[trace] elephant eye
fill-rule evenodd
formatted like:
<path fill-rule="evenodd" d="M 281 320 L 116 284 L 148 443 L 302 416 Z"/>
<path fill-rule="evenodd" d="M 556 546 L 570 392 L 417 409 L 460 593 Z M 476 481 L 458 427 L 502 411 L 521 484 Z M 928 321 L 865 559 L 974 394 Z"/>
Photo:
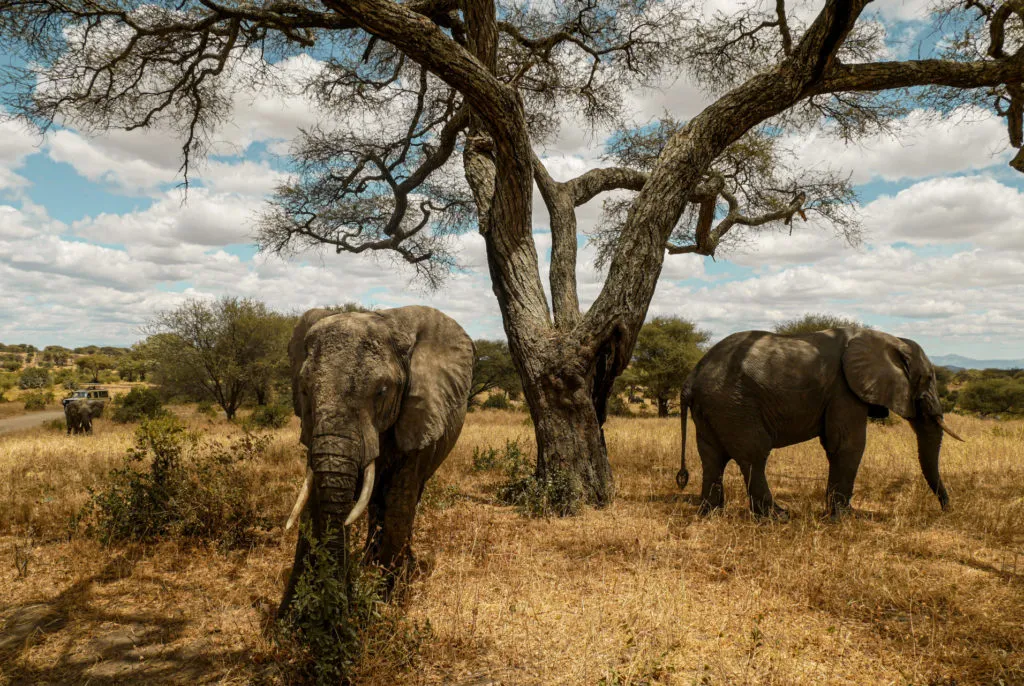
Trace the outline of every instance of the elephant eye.
<path fill-rule="evenodd" d="M 386 394 L 387 390 L 387 385 L 385 384 L 379 388 L 378 392 L 378 396 L 382 396 Z"/>

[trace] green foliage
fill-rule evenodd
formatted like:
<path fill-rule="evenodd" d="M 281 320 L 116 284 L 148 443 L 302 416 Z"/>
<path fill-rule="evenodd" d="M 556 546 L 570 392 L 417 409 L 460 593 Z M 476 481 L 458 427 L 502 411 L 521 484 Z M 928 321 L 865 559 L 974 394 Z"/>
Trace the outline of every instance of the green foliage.
<path fill-rule="evenodd" d="M 48 371 L 38 367 L 29 367 L 24 370 L 19 377 L 18 385 L 22 389 L 39 389 L 48 387 L 52 385 L 52 381 Z"/>
<path fill-rule="evenodd" d="M 169 395 L 194 400 L 208 400 L 221 406 L 228 419 L 233 419 L 237 410 L 248 397 L 254 397 L 261 405 L 267 401 L 275 385 L 284 386 L 288 377 L 287 345 L 295 319 L 271 311 L 262 303 L 253 299 L 223 298 L 215 302 L 188 300 L 176 309 L 159 314 L 146 328 L 151 334 L 137 351 L 138 355 L 151 361 L 153 374 Z"/>
<path fill-rule="evenodd" d="M 35 346 L 28 344 L 10 344 L 6 345 L 0 342 L 0 352 L 15 353 L 33 353 L 38 350 Z"/>
<path fill-rule="evenodd" d="M 612 416 L 632 416 L 632 412 L 629 410 L 628 405 L 622 398 L 620 394 L 613 392 L 607 402 L 607 413 Z"/>
<path fill-rule="evenodd" d="M 442 511 L 450 508 L 464 496 L 457 484 L 442 483 L 436 475 L 426 482 L 419 504 L 423 508 Z"/>
<path fill-rule="evenodd" d="M 0 361 L 0 367 L 9 372 L 16 372 L 20 370 L 22 366 L 22 361 L 20 355 L 10 354 L 5 354 Z"/>
<path fill-rule="evenodd" d="M 47 405 L 53 403 L 55 398 L 53 391 L 36 391 L 38 392 L 27 393 L 22 396 L 24 403 L 24 409 L 32 411 L 45 409 Z"/>
<path fill-rule="evenodd" d="M 502 463 L 502 456 L 498 449 L 490 446 L 482 449 L 478 446 L 474 446 L 472 460 L 471 471 L 476 472 L 489 471 L 499 467 Z M 506 451 L 508 448 L 508 443 L 506 443 Z"/>
<path fill-rule="evenodd" d="M 217 412 L 211 401 L 205 400 L 198 403 L 196 409 L 197 412 L 205 416 L 209 419 L 215 419 L 217 415 Z"/>
<path fill-rule="evenodd" d="M 245 421 L 245 425 L 258 428 L 277 429 L 286 427 L 293 413 L 292 409 L 288 406 L 277 404 L 273 405 L 267 405 L 257 406 Z"/>
<path fill-rule="evenodd" d="M 1019 415 L 1024 414 L 1024 379 L 1008 377 L 999 378 L 982 378 L 971 381 L 960 391 L 957 402 L 960 409 L 984 415 Z"/>
<path fill-rule="evenodd" d="M 113 369 L 117 364 L 115 359 L 107 354 L 97 353 L 83 356 L 75 360 L 75 364 L 81 372 L 87 374 L 91 379 L 94 384 L 100 381 L 99 376 L 101 371 L 106 370 Z"/>
<path fill-rule="evenodd" d="M 64 419 L 52 419 L 43 423 L 44 430 L 51 431 L 62 432 L 66 430 L 66 424 Z"/>
<path fill-rule="evenodd" d="M 646 388 L 649 396 L 658 399 L 660 416 L 667 416 L 668 400 L 678 395 L 687 377 L 701 357 L 710 337 L 710 332 L 697 329 L 694 323 L 678 317 L 656 317 L 642 327 L 637 338 L 631 365 L 622 378 L 625 385 L 638 385 Z"/>
<path fill-rule="evenodd" d="M 113 409 L 111 417 L 114 421 L 121 423 L 135 422 L 147 418 L 152 419 L 160 416 L 165 413 L 160 395 L 156 389 L 143 387 L 134 387 L 129 393 L 116 397 L 113 401 Z"/>
<path fill-rule="evenodd" d="M 815 332 L 828 329 L 845 327 L 862 328 L 871 328 L 866 325 L 853 319 L 825 313 L 808 313 L 796 318 L 777 322 L 773 327 L 773 331 L 778 334 L 791 335 Z"/>
<path fill-rule="evenodd" d="M 506 410 L 510 408 L 510 404 L 507 396 L 503 393 L 493 393 L 482 403 L 482 407 L 486 409 L 495 409 Z"/>
<path fill-rule="evenodd" d="M 499 389 L 509 398 L 517 398 L 522 392 L 521 384 L 506 341 L 474 340 L 474 366 L 469 401 L 484 392 Z M 484 407 L 489 407 L 485 402 Z"/>
<path fill-rule="evenodd" d="M 520 448 L 517 440 L 507 441 L 504 452 L 498 460 L 504 472 L 504 480 L 497 486 L 496 499 L 503 504 L 515 506 L 520 513 L 530 517 L 571 516 L 579 513 L 582 505 L 578 487 L 570 475 L 556 470 L 551 470 L 542 478 L 537 478 L 534 465 L 528 461 Z"/>
<path fill-rule="evenodd" d="M 331 546 L 332 538 L 343 534 L 328 529 L 320 541 L 314 537 L 307 523 L 299 531 L 310 545 L 303 572 L 297 581 L 293 601 L 288 613 L 279 623 L 279 640 L 298 654 L 301 681 L 325 685 L 345 683 L 349 673 L 361 655 L 364 633 L 381 618 L 383 583 L 381 575 L 375 570 L 358 565 L 359 552 L 346 549 L 345 562 L 339 561 Z"/>
<path fill-rule="evenodd" d="M 85 522 L 87 532 L 105 544 L 122 541 L 154 541 L 168 536 L 215 542 L 226 548 L 250 545 L 256 529 L 269 529 L 269 524 L 252 495 L 259 490 L 258 476 L 246 463 L 261 458 L 270 439 L 246 433 L 226 445 L 216 442 L 203 443 L 197 434 L 191 433 L 171 414 L 154 419 L 145 419 L 136 430 L 134 445 L 127 451 L 122 466 L 111 471 L 103 488 L 91 492 L 91 498 L 76 519 L 75 525 Z"/>

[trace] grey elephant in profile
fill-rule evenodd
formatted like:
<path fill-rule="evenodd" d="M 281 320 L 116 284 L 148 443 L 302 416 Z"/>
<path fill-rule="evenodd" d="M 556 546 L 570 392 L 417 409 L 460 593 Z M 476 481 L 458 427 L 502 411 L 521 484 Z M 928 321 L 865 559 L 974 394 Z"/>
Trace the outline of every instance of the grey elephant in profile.
<path fill-rule="evenodd" d="M 92 433 L 92 420 L 101 416 L 105 405 L 104 401 L 95 399 L 78 399 L 66 403 L 64 409 L 67 428 L 67 434 Z"/>
<path fill-rule="evenodd" d="M 412 561 L 409 547 L 417 505 L 425 484 L 453 448 L 463 426 L 475 355 L 471 339 L 455 321 L 432 307 L 412 306 L 371 312 L 337 312 L 323 308 L 307 311 L 296 325 L 289 347 L 295 413 L 301 418 L 301 442 L 307 449 L 307 476 L 285 530 L 300 517 L 311 524 L 313 537 L 319 541 L 328 528 L 337 534 L 327 541 L 343 569 L 347 547 L 347 528 L 366 510 L 369 517 L 365 559 L 396 573 Z M 308 541 L 300 535 L 293 566 L 281 604 L 282 615 L 289 608 L 308 553 Z"/>
<path fill-rule="evenodd" d="M 745 480 L 753 515 L 786 518 L 788 513 L 775 503 L 764 473 L 769 451 L 818 437 L 830 463 L 826 490 L 828 512 L 834 519 L 849 511 L 855 480 L 865 446 L 867 417 L 884 418 L 892 411 L 908 420 L 917 435 L 919 466 L 944 511 L 949 506 L 949 496 L 938 470 L 943 431 L 960 440 L 944 423 L 933 366 L 918 343 L 870 329 L 840 328 L 806 334 L 788 336 L 759 331 L 740 332 L 723 339 L 703 356 L 685 383 L 681 396 L 682 457 L 676 485 L 684 489 L 688 480 L 685 451 L 687 408 L 692 412 L 703 475 L 699 512 L 706 514 L 725 505 L 721 478 L 729 460 L 737 461 Z"/>

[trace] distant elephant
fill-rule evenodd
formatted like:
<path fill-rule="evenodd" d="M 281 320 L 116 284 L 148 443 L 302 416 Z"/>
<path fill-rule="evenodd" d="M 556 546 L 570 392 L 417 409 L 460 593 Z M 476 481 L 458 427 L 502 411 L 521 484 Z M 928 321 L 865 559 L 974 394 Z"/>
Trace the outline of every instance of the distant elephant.
<path fill-rule="evenodd" d="M 826 491 L 828 512 L 834 519 L 849 511 L 856 476 L 865 446 L 867 417 L 886 418 L 890 410 L 907 419 L 917 435 L 919 462 L 926 480 L 945 511 L 950 499 L 939 473 L 939 455 L 943 431 L 960 440 L 944 423 L 933 366 L 917 342 L 869 329 L 839 328 L 806 334 L 788 336 L 759 331 L 740 332 L 723 339 L 703 356 L 685 383 L 681 396 L 682 457 L 676 485 L 684 489 L 688 480 L 685 455 L 687 409 L 692 411 L 703 474 L 700 509 L 702 515 L 724 506 L 722 479 L 728 460 L 736 460 L 743 474 L 753 515 L 787 518 L 789 514 L 775 503 L 765 476 L 766 461 L 771 450 L 819 437 L 830 464 Z"/>
<path fill-rule="evenodd" d="M 101 416 L 105 405 L 104 401 L 95 399 L 81 399 L 67 402 L 64 408 L 68 434 L 92 433 L 92 420 Z"/>
<path fill-rule="evenodd" d="M 301 441 L 307 448 L 307 476 L 286 527 L 287 531 L 299 516 L 311 522 L 313 537 L 319 539 L 328 527 L 338 534 L 329 541 L 339 562 L 345 563 L 347 528 L 368 508 L 369 518 L 365 558 L 395 573 L 412 561 L 409 546 L 415 514 L 425 483 L 448 455 L 462 430 L 475 358 L 472 340 L 455 321 L 432 307 L 412 306 L 380 311 L 339 313 L 326 309 L 309 310 L 298 321 L 289 345 L 294 407 L 301 420 Z M 308 553 L 308 542 L 300 535 L 293 567 L 281 604 L 282 615 L 289 608 Z"/>

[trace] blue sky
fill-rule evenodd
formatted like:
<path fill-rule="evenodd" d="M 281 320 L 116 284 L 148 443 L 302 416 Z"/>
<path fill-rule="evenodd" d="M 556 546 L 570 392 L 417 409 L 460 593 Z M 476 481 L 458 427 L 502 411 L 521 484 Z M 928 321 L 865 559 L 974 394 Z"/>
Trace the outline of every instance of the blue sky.
<path fill-rule="evenodd" d="M 289 312 L 351 300 L 381 307 L 425 302 L 450 313 L 475 337 L 502 337 L 501 322 L 487 276 L 482 238 L 472 233 L 456 240 L 462 269 L 438 292 L 426 292 L 410 280 L 413 274 L 385 259 L 327 253 L 302 255 L 289 260 L 255 254 L 252 222 L 269 192 L 284 178 L 281 161 L 298 129 L 315 123 L 321 114 L 301 96 L 266 92 L 239 94 L 229 124 L 216 131 L 213 156 L 195 172 L 195 185 L 184 202 L 177 186 L 180 144 L 171 133 L 159 130 L 88 137 L 68 128 L 41 137 L 10 121 L 0 123 L 0 341 L 6 343 L 127 345 L 140 338 L 139 327 L 158 310 L 174 307 L 186 297 L 253 296 Z M 793 232 L 770 231 L 748 237 L 742 248 L 719 256 L 717 261 L 693 256 L 669 256 L 649 314 L 686 316 L 719 337 L 741 329 L 762 328 L 809 311 L 834 312 L 919 341 L 933 355 L 955 353 L 981 358 L 1024 358 L 1024 182 L 1024 177 L 1009 168 L 1005 124 L 982 111 L 960 110 L 936 118 L 913 112 L 894 137 L 874 137 L 850 148 L 821 132 L 787 139 L 803 165 L 845 169 L 857 185 L 865 241 L 854 248 L 834 238 L 828 228 L 797 221 Z M 542 154 L 554 178 L 566 179 L 600 163 L 604 135 L 586 136 L 571 118 Z M 683 119 L 701 110 L 707 99 L 683 81 L 628 97 L 639 125 L 668 113 Z M 919 36 L 926 4 L 915 0 L 881 0 L 876 9 L 892 37 Z M 603 276 L 592 267 L 593 249 L 583 243 L 578 273 L 584 306 L 598 293 Z M 535 201 L 536 242 L 546 264 L 549 243 L 544 209 Z M 579 209 L 581 229 L 591 227 L 601 214 L 600 199 Z M 281 66 L 300 75 L 315 66 L 311 58 L 297 58 Z M 893 52 L 911 50 L 913 42 L 892 39 Z"/>

